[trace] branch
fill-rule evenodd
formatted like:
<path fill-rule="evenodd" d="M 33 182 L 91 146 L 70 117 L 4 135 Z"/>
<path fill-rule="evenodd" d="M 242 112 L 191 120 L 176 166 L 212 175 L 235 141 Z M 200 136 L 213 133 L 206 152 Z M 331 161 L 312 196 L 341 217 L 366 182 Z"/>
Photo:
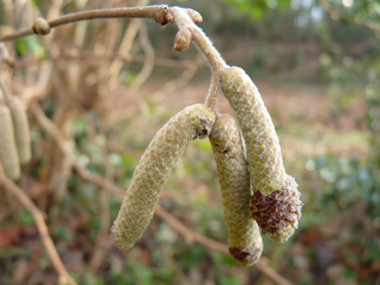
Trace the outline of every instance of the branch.
<path fill-rule="evenodd" d="M 12 40 L 34 34 L 44 35 L 49 34 L 51 29 L 63 25 L 80 21 L 98 19 L 123 18 L 150 18 L 162 25 L 169 23 L 166 16 L 169 7 L 165 5 L 159 5 L 157 6 L 134 7 L 103 9 L 91 10 L 64 15 L 52 20 L 48 21 L 41 18 L 37 18 L 34 23 L 33 27 L 19 31 L 0 37 L 0 41 L 5 41 Z"/>
<path fill-rule="evenodd" d="M 205 105 L 218 114 L 217 109 L 217 102 L 219 97 L 220 91 L 220 78 L 222 73 L 228 66 L 223 59 L 210 40 L 200 28 L 194 24 L 188 13 L 183 9 L 179 7 L 173 7 L 169 8 L 169 12 L 173 15 L 174 21 L 177 25 L 179 29 L 189 29 L 192 33 L 192 38 L 198 49 L 201 51 L 212 70 L 212 82 L 209 91 L 209 93 L 206 99 Z"/>
<path fill-rule="evenodd" d="M 380 25 L 363 17 L 359 16 L 351 16 L 343 12 L 339 11 L 334 7 L 330 4 L 328 0 L 318 0 L 319 2 L 323 7 L 330 15 L 333 20 L 341 19 L 358 24 L 359 25 L 364 26 L 374 31 L 380 36 Z"/>
<path fill-rule="evenodd" d="M 90 171 L 81 165 L 75 157 L 68 149 L 65 143 L 65 139 L 58 129 L 58 127 L 47 118 L 42 109 L 35 101 L 31 106 L 31 109 L 40 125 L 44 127 L 53 136 L 64 155 L 69 156 L 75 169 L 84 180 L 96 184 L 103 190 L 121 199 L 124 198 L 124 190 L 115 185 L 108 180 L 97 174 Z M 190 243 L 194 241 L 210 249 L 219 251 L 223 253 L 228 254 L 227 246 L 224 244 L 204 236 L 191 230 L 184 225 L 177 219 L 165 210 L 158 204 L 155 209 L 155 213 L 169 224 L 172 228 L 185 237 L 186 242 Z M 278 284 L 283 285 L 291 285 L 291 283 L 263 262 L 259 260 L 254 266 Z"/>
<path fill-rule="evenodd" d="M 12 181 L 6 177 L 0 163 L 0 184 L 4 186 L 6 190 L 12 193 L 29 211 L 33 216 L 35 221 L 43 243 L 48 254 L 55 268 L 59 275 L 59 284 L 63 284 L 78 285 L 72 278 L 67 271 L 62 262 L 51 238 L 46 224 L 42 213 L 37 207 L 21 189 Z"/>

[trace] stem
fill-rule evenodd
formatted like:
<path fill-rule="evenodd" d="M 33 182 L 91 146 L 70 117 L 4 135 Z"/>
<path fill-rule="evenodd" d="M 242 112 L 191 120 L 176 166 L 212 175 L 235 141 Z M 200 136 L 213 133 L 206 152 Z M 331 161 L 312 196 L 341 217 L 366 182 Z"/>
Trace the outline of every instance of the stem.
<path fill-rule="evenodd" d="M 50 29 L 63 25 L 80 21 L 96 19 L 123 18 L 150 18 L 162 25 L 164 25 L 168 23 L 166 16 L 168 10 L 168 6 L 164 5 L 160 5 L 156 6 L 137 7 L 125 8 L 99 9 L 67 14 L 47 22 Z M 0 37 L 0 41 L 5 41 L 12 40 L 34 34 L 36 33 L 33 27 L 22 30 Z"/>
<path fill-rule="evenodd" d="M 190 17 L 185 10 L 179 7 L 173 7 L 169 8 L 169 12 L 174 16 L 174 20 L 179 29 L 189 28 L 192 33 L 192 39 L 198 48 L 205 58 L 212 70 L 212 82 L 209 91 L 209 93 L 206 99 L 205 105 L 215 112 L 216 116 L 218 116 L 217 103 L 219 99 L 220 89 L 220 76 L 224 69 L 228 68 L 228 66 L 210 40 L 200 28 L 194 24 Z"/>

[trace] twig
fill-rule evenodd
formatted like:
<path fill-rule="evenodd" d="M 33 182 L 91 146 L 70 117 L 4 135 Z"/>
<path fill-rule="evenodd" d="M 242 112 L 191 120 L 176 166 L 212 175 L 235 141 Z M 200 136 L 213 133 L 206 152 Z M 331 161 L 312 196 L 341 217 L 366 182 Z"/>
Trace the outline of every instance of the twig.
<path fill-rule="evenodd" d="M 82 12 L 73 13 L 61 16 L 53 20 L 47 21 L 47 27 L 50 29 L 63 25 L 80 21 L 98 19 L 121 18 L 150 18 L 162 25 L 164 25 L 168 23 L 166 16 L 168 8 L 166 5 L 159 5 L 157 6 L 135 7 L 116 8 L 106 9 L 90 10 Z M 19 31 L 0 37 L 0 41 L 5 41 L 12 40 L 34 34 L 44 34 L 37 31 L 34 26 L 29 28 Z"/>
<path fill-rule="evenodd" d="M 69 151 L 64 142 L 64 138 L 55 124 L 48 119 L 41 108 L 37 103 L 32 103 L 31 109 L 39 123 L 51 133 L 64 155 L 69 156 L 76 170 L 83 179 L 99 186 L 99 188 L 119 198 L 123 198 L 125 190 L 123 190 L 98 174 L 90 172 L 87 168 L 83 167 L 73 155 Z M 154 211 L 157 215 L 168 223 L 171 227 L 184 236 L 187 242 L 190 243 L 194 241 L 208 248 L 219 251 L 223 253 L 228 254 L 227 246 L 224 244 L 204 236 L 191 230 L 169 213 L 162 208 L 158 203 Z M 267 266 L 264 262 L 258 261 L 254 266 L 278 284 L 283 285 L 291 285 L 291 283 L 271 268 Z"/>
<path fill-rule="evenodd" d="M 2 166 L 0 166 L 0 183 L 20 201 L 29 211 L 33 216 L 40 234 L 43 243 L 46 249 L 55 268 L 59 275 L 59 284 L 65 284 L 78 285 L 71 277 L 64 266 L 62 262 L 51 238 L 46 224 L 42 213 L 23 191 L 14 182 L 9 179 L 5 177 Z"/>
<path fill-rule="evenodd" d="M 216 103 L 218 100 L 220 92 L 220 77 L 222 73 L 228 66 L 223 59 L 210 40 L 200 28 L 196 26 L 190 17 L 185 11 L 185 10 L 179 7 L 169 7 L 169 12 L 173 15 L 175 23 L 176 23 L 179 29 L 183 29 L 188 28 L 192 33 L 192 38 L 198 49 L 201 51 L 212 70 L 212 82 L 209 91 L 209 93 L 206 99 L 205 105 L 213 110 L 217 115 L 217 105 Z"/>
<path fill-rule="evenodd" d="M 351 16 L 343 12 L 337 10 L 334 6 L 330 4 L 328 0 L 318 0 L 319 2 L 330 15 L 334 20 L 341 19 L 351 22 L 353 22 L 359 25 L 364 26 L 374 31 L 380 36 L 380 25 L 363 17 L 357 15 L 355 16 Z"/>

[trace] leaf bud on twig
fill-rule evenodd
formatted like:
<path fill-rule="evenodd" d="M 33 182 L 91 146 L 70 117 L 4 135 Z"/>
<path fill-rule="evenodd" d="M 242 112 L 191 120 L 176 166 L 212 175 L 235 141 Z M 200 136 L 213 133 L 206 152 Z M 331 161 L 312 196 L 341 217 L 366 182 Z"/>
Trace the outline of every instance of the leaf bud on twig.
<path fill-rule="evenodd" d="M 174 48 L 178 51 L 183 51 L 189 48 L 192 38 L 192 34 L 190 30 L 191 29 L 185 28 L 180 30 L 179 30 L 176 35 L 174 41 Z"/>
<path fill-rule="evenodd" d="M 204 20 L 203 19 L 200 13 L 195 10 L 191 9 L 192 8 L 187 8 L 186 11 L 189 15 L 193 21 L 193 22 L 197 24 L 198 23 L 200 23 Z"/>
<path fill-rule="evenodd" d="M 40 35 L 46 35 L 50 33 L 50 26 L 48 22 L 43 18 L 41 17 L 39 17 L 34 20 L 33 26 L 32 28 L 34 33 Z"/>

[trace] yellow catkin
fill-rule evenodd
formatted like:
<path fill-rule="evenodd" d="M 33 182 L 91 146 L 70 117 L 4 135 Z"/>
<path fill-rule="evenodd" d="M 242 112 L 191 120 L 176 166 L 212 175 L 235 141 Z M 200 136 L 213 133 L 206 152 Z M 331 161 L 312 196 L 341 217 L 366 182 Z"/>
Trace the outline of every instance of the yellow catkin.
<path fill-rule="evenodd" d="M 21 165 L 26 164 L 30 162 L 31 156 L 31 142 L 29 124 L 26 112 L 21 101 L 16 97 L 12 97 L 9 102 L 8 106 L 11 113 L 14 130 L 15 138 L 19 158 Z"/>
<path fill-rule="evenodd" d="M 2 164 L 5 174 L 9 179 L 15 180 L 19 179 L 21 173 L 20 166 L 14 134 L 14 131 L 12 121 L 11 114 L 8 108 L 4 105 L 0 105 L 0 160 Z"/>
<path fill-rule="evenodd" d="M 262 229 L 263 233 L 268 235 L 273 240 L 279 242 L 285 242 L 294 232 L 298 225 L 298 221 L 301 216 L 301 208 L 300 193 L 297 188 L 298 186 L 293 177 L 286 174 L 283 162 L 279 140 L 270 116 L 258 91 L 255 85 L 243 69 L 236 67 L 229 67 L 222 75 L 221 81 L 222 91 L 235 112 L 245 140 L 250 174 L 251 185 L 254 192 L 252 199 L 252 215 Z"/>
<path fill-rule="evenodd" d="M 155 136 L 144 153 L 134 173 L 129 187 L 123 200 L 121 208 L 111 230 L 113 235 L 113 239 L 116 246 L 125 250 L 131 248 L 140 237 L 149 223 L 153 215 L 155 206 L 158 201 L 159 196 L 168 179 L 171 172 L 177 160 L 183 153 L 188 145 L 196 138 L 207 138 L 211 132 L 212 126 L 215 120 L 215 114 L 209 109 L 201 104 L 195 104 L 184 109 L 175 116 L 160 129 Z"/>
<path fill-rule="evenodd" d="M 225 218 L 228 231 L 228 243 L 229 251 L 233 257 L 246 266 L 252 265 L 260 258 L 263 248 L 263 244 L 258 225 L 252 218 L 250 210 L 252 193 L 247 162 L 245 158 L 240 135 L 239 130 L 235 121 L 230 115 L 223 114 L 215 122 L 211 133 L 209 137 L 216 162 L 218 176 L 222 193 Z"/>

